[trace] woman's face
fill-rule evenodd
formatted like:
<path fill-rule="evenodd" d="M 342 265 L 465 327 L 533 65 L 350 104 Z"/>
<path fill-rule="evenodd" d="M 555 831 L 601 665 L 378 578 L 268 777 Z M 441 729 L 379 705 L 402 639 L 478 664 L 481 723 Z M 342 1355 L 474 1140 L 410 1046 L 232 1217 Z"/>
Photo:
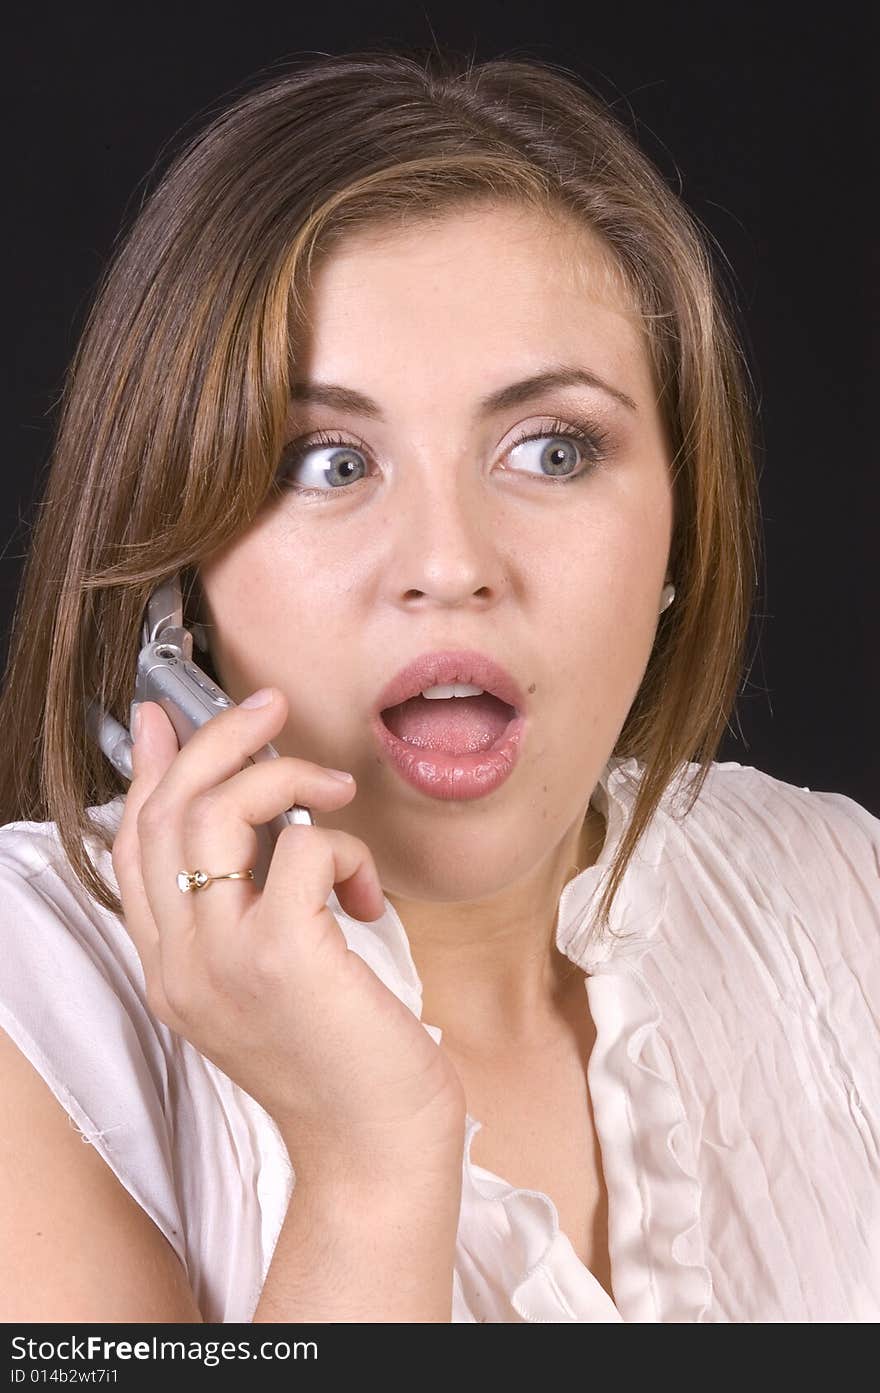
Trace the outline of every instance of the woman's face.
<path fill-rule="evenodd" d="M 317 440 L 295 457 L 289 445 L 278 469 L 287 489 L 199 573 L 218 680 L 237 702 L 257 687 L 274 684 L 287 694 L 290 717 L 274 743 L 277 751 L 353 772 L 358 793 L 346 808 L 319 821 L 361 836 L 373 853 L 385 892 L 404 901 L 462 902 L 490 898 L 548 862 L 578 834 L 589 800 L 639 688 L 654 642 L 670 547 L 673 512 L 668 450 L 640 327 L 606 274 L 600 245 L 586 232 L 550 222 L 528 209 L 503 206 L 457 212 L 433 223 L 351 237 L 315 267 L 306 328 L 296 354 L 295 382 L 336 384 L 373 401 L 373 410 L 310 401 L 302 388 L 290 406 L 288 441 L 304 442 L 318 430 L 347 443 L 345 451 Z M 374 739 L 371 727 L 378 696 L 399 669 L 426 651 L 476 648 L 505 666 L 529 698 L 518 762 L 502 785 L 479 797 L 438 799 L 406 782 Z M 595 375 L 634 404 L 586 382 L 554 385 L 487 410 L 483 398 L 562 365 Z M 584 423 L 591 434 L 582 442 L 558 434 Z"/>

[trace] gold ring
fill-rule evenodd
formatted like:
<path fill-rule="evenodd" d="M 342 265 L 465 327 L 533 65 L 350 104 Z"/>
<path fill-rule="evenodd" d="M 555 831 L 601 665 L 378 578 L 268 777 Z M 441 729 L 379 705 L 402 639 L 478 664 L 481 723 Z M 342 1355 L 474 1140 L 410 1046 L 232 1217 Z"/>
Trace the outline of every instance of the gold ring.
<path fill-rule="evenodd" d="M 254 879 L 254 870 L 237 871 L 220 875 L 212 875 L 202 870 L 191 871 L 181 871 L 177 876 L 177 886 L 182 893 L 205 888 L 211 881 L 226 879 Z"/>

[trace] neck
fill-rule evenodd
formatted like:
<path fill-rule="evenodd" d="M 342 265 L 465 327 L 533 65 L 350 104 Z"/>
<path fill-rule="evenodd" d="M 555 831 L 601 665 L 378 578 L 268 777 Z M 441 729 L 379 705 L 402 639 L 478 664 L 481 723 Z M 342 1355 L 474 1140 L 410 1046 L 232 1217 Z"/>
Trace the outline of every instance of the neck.
<path fill-rule="evenodd" d="M 569 1010 L 573 997 L 583 1002 L 583 972 L 558 949 L 555 938 L 559 898 L 567 882 L 598 859 L 606 834 L 605 818 L 590 805 L 582 823 L 546 862 L 487 902 L 442 906 L 388 897 L 406 927 L 410 947 L 423 988 L 422 1021 L 441 1028 L 444 1040 L 462 1053 L 480 1054 L 506 1048 L 526 1047 L 543 1038 Z"/>

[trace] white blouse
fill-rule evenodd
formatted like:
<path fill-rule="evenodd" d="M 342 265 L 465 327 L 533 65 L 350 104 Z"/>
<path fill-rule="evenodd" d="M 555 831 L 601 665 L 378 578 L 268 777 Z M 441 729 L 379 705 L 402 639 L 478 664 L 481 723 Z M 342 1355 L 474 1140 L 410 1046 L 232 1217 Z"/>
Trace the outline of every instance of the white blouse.
<path fill-rule="evenodd" d="M 683 816 L 687 782 L 670 786 L 625 875 L 612 909 L 611 927 L 625 938 L 588 946 L 588 914 L 630 816 L 641 765 L 612 759 L 592 798 L 608 821 L 603 853 L 561 893 L 556 932 L 559 949 L 582 968 L 596 1035 L 587 1076 L 608 1194 L 612 1299 L 575 1254 L 548 1195 L 512 1185 L 470 1161 L 471 1140 L 482 1123 L 468 1114 L 452 1299 L 453 1322 L 874 1322 L 880 1319 L 880 820 L 845 795 L 803 790 L 735 762 L 714 764 L 691 815 Z M 0 1024 L 39 1072 L 76 1125 L 179 1254 L 206 1322 L 251 1321 L 296 1179 L 274 1122 L 252 1098 L 147 1010 L 141 962 L 121 920 L 87 896 L 64 858 L 53 823 L 16 822 L 0 829 Z M 387 900 L 384 918 L 370 925 L 345 915 L 334 892 L 328 900 L 349 945 L 420 1019 L 422 991 L 404 926 Z M 89 855 L 106 880 L 118 890 L 109 853 L 89 838 Z M 123 795 L 91 813 L 113 829 L 122 815 Z M 439 1044 L 441 1029 L 422 1022 Z"/>

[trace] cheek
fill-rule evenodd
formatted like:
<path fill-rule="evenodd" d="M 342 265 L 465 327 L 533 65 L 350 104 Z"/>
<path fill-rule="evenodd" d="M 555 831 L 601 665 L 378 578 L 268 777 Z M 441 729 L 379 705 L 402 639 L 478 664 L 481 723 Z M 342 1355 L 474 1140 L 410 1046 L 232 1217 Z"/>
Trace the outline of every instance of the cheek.
<path fill-rule="evenodd" d="M 235 700 L 240 700 L 257 686 L 277 682 L 272 654 L 278 647 L 278 636 L 290 630 L 289 611 L 292 601 L 292 588 L 252 533 L 245 538 L 238 538 L 200 568 L 200 584 L 203 600 L 203 611 L 209 624 L 208 637 L 213 665 L 222 686 Z"/>
<path fill-rule="evenodd" d="M 621 488 L 607 499 L 608 506 L 597 509 L 584 536 L 583 557 L 594 598 L 610 616 L 634 622 L 637 627 L 644 627 L 643 619 L 657 618 L 660 591 L 666 571 L 671 537 L 672 499 L 666 479 L 645 470 L 640 476 L 621 476 Z"/>
<path fill-rule="evenodd" d="M 617 690 L 625 696 L 635 681 L 636 689 L 650 655 L 659 616 L 659 599 L 668 553 L 667 537 L 655 519 L 646 519 L 642 510 L 617 508 L 594 513 L 583 525 L 569 546 L 557 549 L 536 583 L 539 590 L 544 652 L 556 654 L 569 679 L 582 687 L 604 691 L 612 701 Z"/>
<path fill-rule="evenodd" d="M 563 598 L 569 608 L 594 611 L 598 605 L 603 611 L 636 605 L 639 597 L 651 589 L 656 572 L 662 577 L 666 554 L 657 520 L 646 517 L 641 507 L 620 507 L 620 501 L 612 498 L 607 507 L 594 509 L 581 517 L 565 538 L 557 537 L 555 546 L 544 550 L 547 593 Z"/>

